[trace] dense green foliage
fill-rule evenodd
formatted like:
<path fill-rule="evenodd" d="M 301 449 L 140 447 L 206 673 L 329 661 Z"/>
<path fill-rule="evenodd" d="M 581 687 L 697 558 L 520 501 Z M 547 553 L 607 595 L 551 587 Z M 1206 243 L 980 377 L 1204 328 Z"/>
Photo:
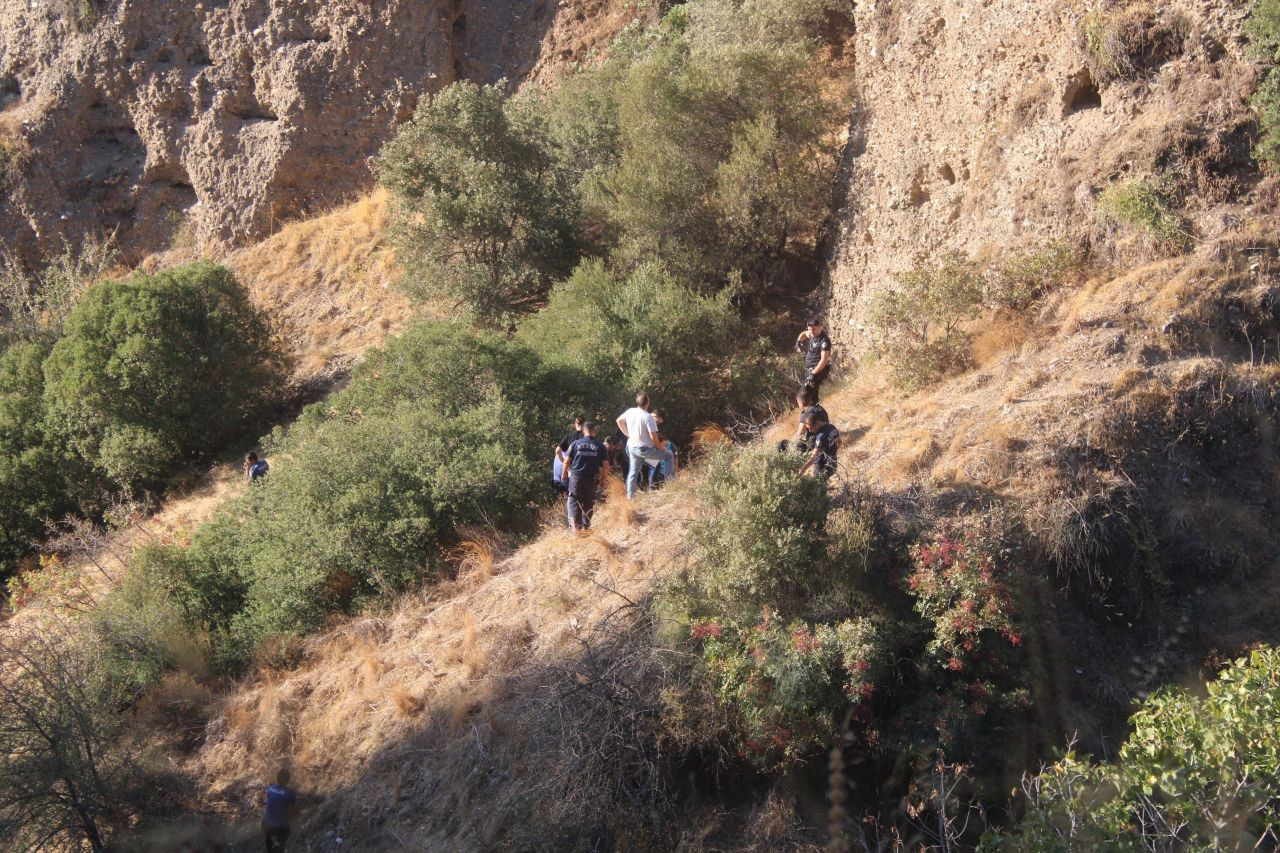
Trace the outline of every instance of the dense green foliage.
<path fill-rule="evenodd" d="M 744 411 L 779 394 L 780 365 L 764 340 L 755 338 L 738 314 L 728 290 L 713 296 L 701 295 L 656 264 L 645 264 L 625 277 L 596 260 L 584 263 L 567 282 L 554 289 L 547 308 L 522 324 L 519 336 L 549 364 L 575 370 L 591 383 L 586 390 L 592 411 L 611 412 L 626 407 L 635 389 L 644 389 L 670 413 L 672 434 L 682 439 L 692 429 L 732 413 Z"/>
<path fill-rule="evenodd" d="M 397 199 L 396 243 L 402 260 L 407 266 L 406 287 L 417 298 L 446 300 L 469 308 L 477 320 L 492 324 L 537 307 L 553 280 L 569 271 L 575 258 L 573 229 L 578 205 L 566 171 L 558 165 L 542 122 L 526 101 L 508 99 L 500 86 L 483 86 L 461 81 L 424 100 L 414 116 L 383 149 L 379 159 L 379 177 Z"/>
<path fill-rule="evenodd" d="M 1273 167 L 1280 166 L 1280 67 L 1280 0 L 1252 0 L 1250 17 L 1245 24 L 1254 54 L 1265 64 L 1266 68 L 1262 83 L 1252 99 L 1253 106 L 1258 111 L 1261 137 L 1256 148 L 1258 158 Z"/>
<path fill-rule="evenodd" d="M 1131 719 L 1132 731 L 1113 764 L 1097 764 L 1070 754 L 1024 783 L 1026 813 L 1015 833 L 987 838 L 984 850 L 1061 851 L 1105 848 L 1126 851 L 1178 849 L 1233 850 L 1274 848 L 1280 819 L 1280 692 L 1280 655 L 1273 649 L 1261 649 L 1227 667 L 1209 686 L 1203 699 L 1183 689 L 1169 688 L 1146 700 Z"/>
<path fill-rule="evenodd" d="M 58 517 L 73 507 L 63 469 L 64 460 L 45 439 L 42 366 L 49 347 L 41 343 L 17 342 L 0 353 L 0 566 L 16 559 L 44 532 L 44 519 Z"/>
<path fill-rule="evenodd" d="M 561 423 L 571 403 L 560 372 L 542 369 L 535 354 L 498 335 L 483 333 L 455 323 L 421 323 L 367 357 L 346 389 L 307 409 L 288 434 L 278 430 L 272 440 L 276 463 L 270 476 L 196 532 L 190 548 L 150 550 L 134 566 L 155 594 L 123 607 L 116 624 L 138 624 L 137 612 L 154 612 L 154 638 L 143 657 L 160 665 L 174 656 L 167 650 L 169 613 L 176 608 L 185 624 L 206 634 L 215 662 L 234 667 L 270 638 L 315 630 L 332 612 L 348 612 L 435 575 L 458 526 L 490 524 L 508 528 L 528 518 L 541 492 L 545 438 Z"/>
<path fill-rule="evenodd" d="M 108 479 L 126 486 L 154 486 L 164 481 L 178 463 L 215 451 L 251 434 L 280 393 L 285 373 L 267 321 L 250 303 L 246 292 L 227 269 L 203 262 L 149 276 L 140 273 L 126 281 L 106 282 L 89 290 L 66 319 L 65 331 L 44 364 L 47 432 Z"/>
<path fill-rule="evenodd" d="M 579 73 L 546 99 L 551 130 L 577 177 L 585 204 L 625 263 L 660 257 L 675 272 L 694 281 L 723 284 L 736 269 L 753 284 L 767 285 L 783 255 L 811 237 L 825 213 L 834 160 L 827 136 L 833 129 L 834 108 L 822 98 L 809 64 L 812 48 L 805 25 L 815 25 L 827 4 L 809 4 L 805 11 L 774 4 L 707 2 L 673 10 L 659 28 L 624 32 L 602 66 Z M 728 19 L 747 17 L 752 27 L 723 26 Z"/>

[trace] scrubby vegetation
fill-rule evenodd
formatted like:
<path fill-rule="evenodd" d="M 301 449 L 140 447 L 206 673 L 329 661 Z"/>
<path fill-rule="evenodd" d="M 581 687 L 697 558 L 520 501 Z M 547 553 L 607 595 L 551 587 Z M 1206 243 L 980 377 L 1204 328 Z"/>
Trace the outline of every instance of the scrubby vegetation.
<path fill-rule="evenodd" d="M 1261 84 L 1253 97 L 1253 104 L 1258 114 L 1261 136 L 1255 150 L 1257 157 L 1274 168 L 1280 165 L 1280 70 L 1276 70 L 1280 63 L 1280 3 L 1275 0 L 1252 0 L 1250 17 L 1246 24 L 1246 31 L 1250 37 L 1252 49 L 1265 68 Z"/>
<path fill-rule="evenodd" d="M 1167 195 L 1149 180 L 1133 179 L 1112 183 L 1103 189 L 1097 200 L 1097 210 L 1104 226 L 1130 228 L 1158 245 L 1175 251 L 1185 248 L 1189 241 L 1189 235 L 1184 224 Z"/>
<path fill-rule="evenodd" d="M 1280 655 L 1273 649 L 1261 649 L 1233 663 L 1208 684 L 1207 696 L 1199 697 L 1184 689 L 1169 688 L 1146 700 L 1131 720 L 1131 732 L 1113 763 L 1098 764 L 1073 752 L 1023 782 L 1021 804 L 1026 811 L 1016 832 L 986 838 L 980 850 L 1044 851 L 1111 848 L 1122 850 L 1180 849 L 1267 850 L 1279 842 L 1280 743 L 1274 736 L 1280 717 Z"/>
<path fill-rule="evenodd" d="M 67 251 L 34 278 L 24 277 L 11 260 L 4 275 L 6 347 L 0 357 L 0 421 L 0 516 L 6 520 L 0 540 L 0 560 L 11 561 L 31 547 L 50 521 L 77 510 L 93 517 L 102 507 L 105 493 L 159 489 L 193 464 L 256 432 L 279 400 L 285 367 L 268 320 L 251 306 L 244 291 L 228 270 L 205 263 L 179 268 L 151 277 L 139 274 L 128 280 L 105 282 L 80 293 L 110 262 L 110 253 L 99 247 L 78 256 Z"/>
<path fill-rule="evenodd" d="M 1184 44 L 1190 33 L 1190 23 L 1181 13 L 1161 10 L 1158 6 L 1140 2 L 1090 12 L 1083 17 L 1080 28 L 1080 39 L 1088 57 L 1093 78 L 1104 85 L 1113 81 L 1137 78 L 1154 69 L 1182 51 Z"/>

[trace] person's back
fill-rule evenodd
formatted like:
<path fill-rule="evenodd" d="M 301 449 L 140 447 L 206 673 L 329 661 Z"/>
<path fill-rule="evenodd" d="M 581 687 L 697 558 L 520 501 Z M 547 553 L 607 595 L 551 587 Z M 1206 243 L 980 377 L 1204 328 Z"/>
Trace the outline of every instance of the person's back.
<path fill-rule="evenodd" d="M 573 443 L 568 450 L 567 469 L 568 490 L 567 513 L 570 528 L 576 531 L 589 529 L 595 501 L 597 477 L 601 469 L 608 466 L 608 448 L 595 437 L 595 423 L 588 421 L 584 426 L 584 436 Z"/>
<path fill-rule="evenodd" d="M 268 786 L 265 796 L 265 808 L 262 825 L 268 853 L 272 851 L 283 851 L 290 831 L 290 815 L 292 807 L 296 801 L 296 793 L 287 786 L 291 776 L 287 769 L 281 769 L 277 777 L 277 782 Z"/>
<path fill-rule="evenodd" d="M 627 443 L 627 448 L 634 448 L 655 447 L 655 439 L 653 433 L 656 429 L 656 423 L 652 415 L 643 408 L 637 406 L 626 410 L 619 419 L 626 425 Z"/>
<path fill-rule="evenodd" d="M 821 475 L 828 477 L 835 475 L 837 465 L 837 459 L 840 437 L 838 429 L 829 422 L 824 422 L 818 430 L 813 434 L 813 446 L 816 453 L 814 464 L 815 470 Z"/>

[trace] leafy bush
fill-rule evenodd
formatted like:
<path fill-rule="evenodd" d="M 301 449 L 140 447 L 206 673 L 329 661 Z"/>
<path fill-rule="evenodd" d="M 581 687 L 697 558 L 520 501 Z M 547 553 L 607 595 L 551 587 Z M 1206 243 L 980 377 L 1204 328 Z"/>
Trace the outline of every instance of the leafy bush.
<path fill-rule="evenodd" d="M 1147 700 L 1131 719 L 1132 730 L 1114 764 L 1095 764 L 1072 753 L 1023 783 L 1027 811 L 1016 831 L 985 838 L 981 849 L 1058 851 L 1111 847 L 1122 850 L 1177 849 L 1255 849 L 1275 846 L 1280 818 L 1280 743 L 1274 735 L 1280 723 L 1280 653 L 1266 647 L 1228 666 L 1208 687 L 1204 699 L 1178 687 L 1164 690 Z"/>
<path fill-rule="evenodd" d="M 89 290 L 67 318 L 63 335 L 44 364 L 47 431 L 103 475 L 125 486 L 155 486 L 170 476 L 178 463 L 210 453 L 252 433 L 280 393 L 284 378 L 283 361 L 266 318 L 252 306 L 245 291 L 227 269 L 203 262 L 149 276 L 140 273 L 126 281 L 106 282 Z"/>
<path fill-rule="evenodd" d="M 745 38 L 737 5 L 718 1 L 673 8 L 658 28 L 629 28 L 616 39 L 604 64 L 576 74 L 540 102 L 566 163 L 577 179 L 586 207 L 605 246 L 619 250 L 618 260 L 631 264 L 659 256 L 678 277 L 720 287 L 736 269 L 754 285 L 776 277 L 784 253 L 812 253 L 811 241 L 827 208 L 836 159 L 827 141 L 839 114 L 823 97 L 811 64 L 812 44 L 778 22 L 792 14 L 789 4 L 751 2 L 751 27 L 761 38 Z"/>
<path fill-rule="evenodd" d="M 977 317 L 983 303 L 984 282 L 977 264 L 954 253 L 943 258 L 937 266 L 917 269 L 901 277 L 898 289 L 887 289 L 876 296 L 868 308 L 867 315 L 873 356 L 887 360 L 892 381 L 901 388 L 914 390 L 970 365 L 970 336 L 959 328 L 962 322 Z"/>
<path fill-rule="evenodd" d="M 424 100 L 413 117 L 384 148 L 378 160 L 379 180 L 393 192 L 398 203 L 395 231 L 398 250 L 407 267 L 405 288 L 417 298 L 447 300 L 467 308 L 481 322 L 496 324 L 538 306 L 554 278 L 568 273 L 576 259 L 573 232 L 578 204 L 566 172 L 559 167 L 543 123 L 525 101 L 508 99 L 500 87 L 459 82 Z"/>
<path fill-rule="evenodd" d="M 693 564 L 687 577 L 663 590 L 659 606 L 676 630 L 699 646 L 703 674 L 714 695 L 739 720 L 736 738 L 745 757 L 764 766 L 790 762 L 833 738 L 841 708 L 871 701 L 876 681 L 897 641 L 888 622 L 860 590 L 877 568 L 874 554 L 878 547 L 868 516 L 849 507 L 831 514 L 825 486 L 819 479 L 796 477 L 799 457 L 758 448 L 737 454 L 724 448 L 708 461 L 699 491 L 702 514 L 689 533 Z"/>
<path fill-rule="evenodd" d="M 1280 60 L 1280 0 L 1252 0 L 1251 14 L 1245 26 L 1254 54 L 1268 67 L 1262 82 L 1252 99 L 1252 103 L 1259 116 L 1261 135 L 1255 151 L 1257 157 L 1273 167 L 1280 166 L 1280 72 L 1275 69 Z"/>
<path fill-rule="evenodd" d="M 1176 213 L 1170 200 L 1148 180 L 1134 179 L 1108 185 L 1097 198 L 1097 209 L 1104 225 L 1120 225 L 1135 229 L 1157 243 L 1172 249 L 1183 249 L 1189 241 L 1189 235 L 1180 216 Z"/>
<path fill-rule="evenodd" d="M 712 296 L 701 295 L 656 264 L 644 264 L 625 278 L 598 261 L 588 261 L 552 292 L 547 308 L 522 324 L 518 336 L 548 364 L 572 370 L 591 381 L 587 389 L 592 409 L 621 410 L 638 389 L 647 391 L 656 404 L 668 410 L 674 432 L 679 437 L 708 421 L 750 408 L 777 393 L 781 383 L 781 365 L 764 340 L 755 338 L 732 304 L 732 291 Z"/>
<path fill-rule="evenodd" d="M 72 508 L 63 469 L 63 461 L 44 437 L 43 375 L 42 368 L 48 346 L 40 343 L 18 342 L 0 352 L 0 566 L 4 566 L 22 555 L 43 532 L 45 519 L 58 516 Z"/>
<path fill-rule="evenodd" d="M 1044 245 L 1015 256 L 997 267 L 988 281 L 986 301 L 994 306 L 1019 311 L 1028 309 L 1042 296 L 1060 286 L 1080 268 L 1082 261 L 1081 252 L 1067 240 L 1054 240 Z"/>
<path fill-rule="evenodd" d="M 558 389 L 561 375 L 541 368 L 535 355 L 500 336 L 446 322 L 420 324 L 365 358 L 347 388 L 308 408 L 289 432 L 277 431 L 270 440 L 276 463 L 269 478 L 232 503 L 193 535 L 190 548 L 145 551 L 132 569 L 159 597 L 121 606 L 125 614 L 141 608 L 165 616 L 175 607 L 183 623 L 206 637 L 209 659 L 221 669 L 235 669 L 271 638 L 314 631 L 334 612 L 350 612 L 437 575 L 443 553 L 459 524 L 515 526 L 532 514 L 543 487 L 544 439 L 573 404 Z M 154 642 L 144 659 L 166 661 L 166 643 Z M 120 617 L 123 623 L 143 621 L 142 617 Z"/>

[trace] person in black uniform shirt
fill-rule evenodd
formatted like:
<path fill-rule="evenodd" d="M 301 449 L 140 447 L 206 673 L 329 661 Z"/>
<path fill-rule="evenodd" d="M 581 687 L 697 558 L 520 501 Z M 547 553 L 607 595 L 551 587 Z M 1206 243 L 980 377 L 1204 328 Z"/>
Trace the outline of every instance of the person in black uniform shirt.
<path fill-rule="evenodd" d="M 582 423 L 583 437 L 573 442 L 569 447 L 564 468 L 564 480 L 568 483 L 567 514 L 570 527 L 575 531 L 589 530 L 594 507 L 597 477 L 601 469 L 607 474 L 609 470 L 608 451 L 605 445 L 595 437 L 596 426 L 593 420 Z"/>
<path fill-rule="evenodd" d="M 807 320 L 807 328 L 797 337 L 796 350 L 804 354 L 805 374 L 802 389 L 810 389 L 813 393 L 813 404 L 817 403 L 821 384 L 829 374 L 832 356 L 832 343 L 826 332 L 822 318 L 812 317 Z"/>
<path fill-rule="evenodd" d="M 840 438 L 839 432 L 836 427 L 828 422 L 825 413 L 821 412 L 820 407 L 814 406 L 801 415 L 801 422 L 810 434 L 812 451 L 804 464 L 797 473 L 802 477 L 811 466 L 818 476 L 824 479 L 834 476 L 837 466 L 837 456 Z"/>

